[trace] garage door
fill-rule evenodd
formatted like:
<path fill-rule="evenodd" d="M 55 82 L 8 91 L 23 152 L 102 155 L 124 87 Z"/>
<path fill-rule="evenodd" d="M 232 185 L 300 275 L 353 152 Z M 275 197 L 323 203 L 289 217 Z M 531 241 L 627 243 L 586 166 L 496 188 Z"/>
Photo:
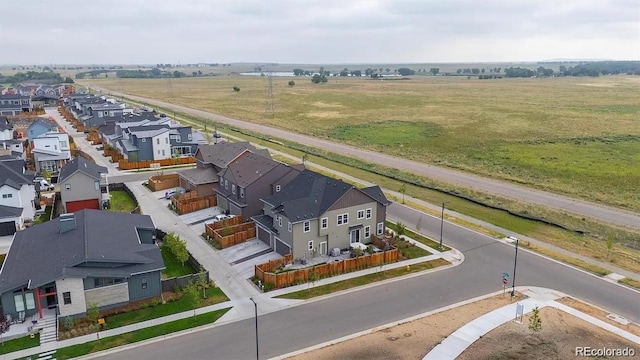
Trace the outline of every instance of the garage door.
<path fill-rule="evenodd" d="M 266 244 L 268 245 L 272 245 L 270 243 L 270 235 L 268 231 L 258 226 L 257 228 L 258 232 L 258 238 Z"/>
<path fill-rule="evenodd" d="M 92 200 L 87 200 L 67 202 L 66 205 L 66 209 L 67 213 L 71 213 L 84 209 L 100 209 L 99 203 L 98 199 L 90 199 Z"/>
<path fill-rule="evenodd" d="M 285 243 L 281 240 L 276 237 L 276 252 L 281 255 L 283 255 L 283 256 L 291 253 L 291 248 Z"/>
<path fill-rule="evenodd" d="M 10 221 L 8 222 L 0 222 L 0 236 L 2 236 L 13 235 L 16 231 L 15 221 Z"/>

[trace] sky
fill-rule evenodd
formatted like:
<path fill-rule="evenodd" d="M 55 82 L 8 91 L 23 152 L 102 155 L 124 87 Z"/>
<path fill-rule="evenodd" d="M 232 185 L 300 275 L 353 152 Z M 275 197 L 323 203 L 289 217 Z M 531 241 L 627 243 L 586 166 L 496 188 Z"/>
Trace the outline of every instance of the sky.
<path fill-rule="evenodd" d="M 0 0 L 0 64 L 120 64 L 265 62 L 299 64 L 492 62 L 535 61 L 554 59 L 595 59 L 640 60 L 640 1 L 636 0 L 481 0 L 156 0 Z"/>

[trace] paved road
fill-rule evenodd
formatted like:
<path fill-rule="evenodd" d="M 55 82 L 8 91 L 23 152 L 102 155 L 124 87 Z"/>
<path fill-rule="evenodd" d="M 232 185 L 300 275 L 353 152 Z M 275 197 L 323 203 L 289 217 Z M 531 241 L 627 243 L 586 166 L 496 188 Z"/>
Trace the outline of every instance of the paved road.
<path fill-rule="evenodd" d="M 358 158 L 427 177 L 482 191 L 488 193 L 525 202 L 549 207 L 619 225 L 640 229 L 640 215 L 638 214 L 547 192 L 533 189 L 502 181 L 487 178 L 446 168 L 421 163 L 358 148 L 326 140 L 299 134 L 289 131 L 252 123 L 161 101 L 127 94 L 123 95 L 132 99 L 152 105 L 174 110 L 194 116 L 208 119 L 293 141 L 303 144 Z M 119 96 L 123 94 L 106 89 L 93 87 L 104 92 Z"/>
<path fill-rule="evenodd" d="M 447 222 L 444 227 L 445 241 L 463 252 L 467 259 L 460 265 L 453 268 L 365 289 L 259 316 L 260 358 L 266 358 L 276 356 L 418 314 L 501 289 L 501 277 L 503 272 L 513 273 L 514 248 L 483 235 Z M 640 293 L 597 278 L 593 276 L 524 251 L 519 251 L 516 285 L 540 286 L 559 290 L 620 314 L 635 321 L 640 321 Z M 104 359 L 209 359 L 249 359 L 255 357 L 254 319 L 247 319 L 197 333 L 138 347 L 128 351 L 107 355 Z M 390 218 L 417 219 L 422 215 L 422 233 L 438 238 L 440 220 L 394 203 L 388 210 Z M 405 219 L 409 228 L 414 228 L 415 224 Z"/>

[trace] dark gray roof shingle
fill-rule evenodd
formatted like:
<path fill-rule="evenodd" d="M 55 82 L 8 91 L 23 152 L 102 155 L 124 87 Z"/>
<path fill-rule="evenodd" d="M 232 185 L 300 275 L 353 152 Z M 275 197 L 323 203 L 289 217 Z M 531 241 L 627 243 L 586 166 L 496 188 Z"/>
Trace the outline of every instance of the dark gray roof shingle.
<path fill-rule="evenodd" d="M 24 171 L 25 167 L 25 160 L 20 160 L 12 159 L 10 160 L 6 160 L 0 161 L 0 186 L 5 184 L 19 190 L 23 184 L 33 184 L 33 173 Z"/>
<path fill-rule="evenodd" d="M 88 160 L 81 156 L 78 156 L 63 166 L 60 171 L 59 178 L 59 183 L 65 180 L 73 174 L 77 172 L 81 172 L 96 180 L 101 180 L 101 173 L 108 173 L 108 168 L 100 166 Z"/>
<path fill-rule="evenodd" d="M 248 142 L 222 142 L 215 144 L 202 144 L 198 146 L 198 150 L 202 155 L 204 163 L 213 165 L 220 169 L 227 167 L 229 163 L 235 159 L 246 150 L 253 152 L 270 159 L 271 157 L 267 149 L 257 149 Z"/>

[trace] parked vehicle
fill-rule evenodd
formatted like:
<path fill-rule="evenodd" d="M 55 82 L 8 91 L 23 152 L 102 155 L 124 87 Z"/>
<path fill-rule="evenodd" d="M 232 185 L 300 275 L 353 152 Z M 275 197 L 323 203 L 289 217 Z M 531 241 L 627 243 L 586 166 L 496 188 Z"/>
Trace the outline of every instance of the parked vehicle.
<path fill-rule="evenodd" d="M 224 220 L 229 219 L 229 216 L 224 214 L 219 214 L 215 216 L 213 220 L 215 222 Z"/>
<path fill-rule="evenodd" d="M 55 186 L 49 183 L 46 179 L 39 177 L 38 177 L 34 179 L 34 183 L 37 187 L 39 184 L 39 190 L 42 191 L 51 191 L 55 189 Z"/>
<path fill-rule="evenodd" d="M 176 188 L 166 191 L 165 194 L 165 199 L 169 199 L 176 195 L 186 193 L 186 191 L 184 188 L 178 187 L 180 188 Z"/>

